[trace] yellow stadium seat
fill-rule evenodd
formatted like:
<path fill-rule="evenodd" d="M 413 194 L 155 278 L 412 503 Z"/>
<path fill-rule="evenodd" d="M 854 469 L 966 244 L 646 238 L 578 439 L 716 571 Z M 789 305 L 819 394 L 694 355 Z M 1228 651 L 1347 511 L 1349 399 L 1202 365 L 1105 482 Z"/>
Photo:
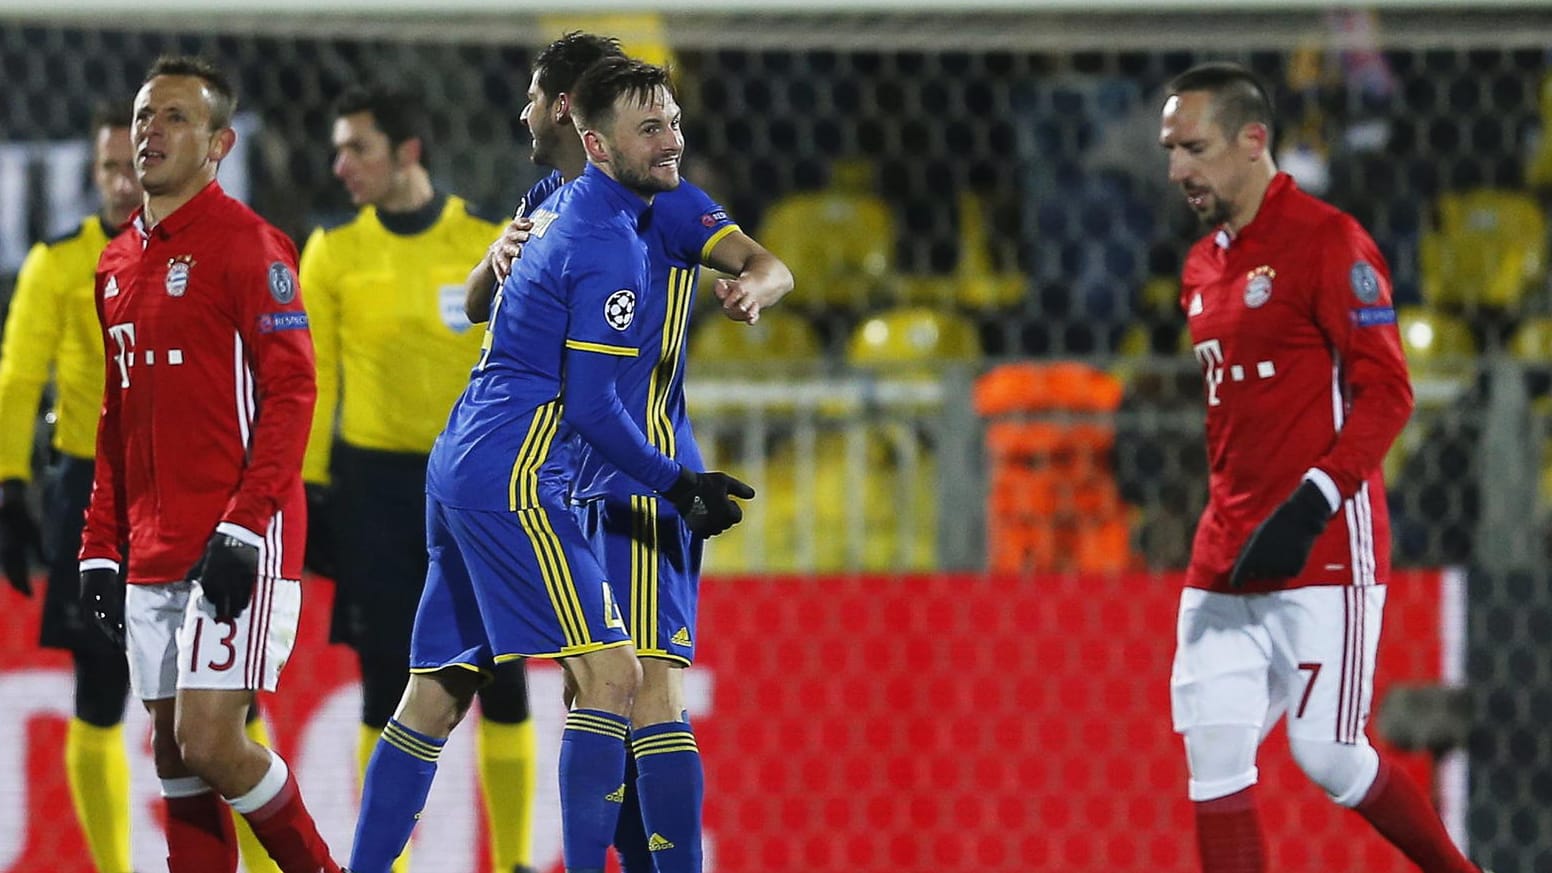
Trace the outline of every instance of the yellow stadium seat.
<path fill-rule="evenodd" d="M 702 367 L 701 373 L 710 365 L 727 363 L 746 364 L 769 364 L 779 371 L 783 365 L 808 366 L 820 362 L 823 354 L 821 342 L 814 328 L 803 316 L 785 307 L 762 312 L 756 324 L 746 324 L 723 317 L 719 312 L 707 312 L 698 319 L 698 325 L 690 339 L 689 358 Z"/>
<path fill-rule="evenodd" d="M 790 194 L 775 202 L 768 211 L 758 237 L 763 245 L 787 263 L 795 277 L 793 304 L 818 309 L 861 310 L 886 297 L 892 277 L 896 228 L 893 215 L 884 200 L 872 190 L 871 171 L 866 164 L 853 162 L 837 164 L 832 185 L 822 190 Z"/>
<path fill-rule="evenodd" d="M 1544 364 L 1552 362 L 1552 316 L 1542 315 L 1524 319 L 1509 338 L 1508 351 L 1517 360 Z"/>
<path fill-rule="evenodd" d="M 1420 250 L 1422 297 L 1431 306 L 1452 310 L 1486 309 L 1509 312 L 1517 311 L 1527 292 L 1540 287 L 1546 277 L 1547 222 L 1542 209 L 1533 197 L 1521 191 L 1479 189 L 1442 195 L 1437 205 L 1438 225 L 1423 235 Z"/>
<path fill-rule="evenodd" d="M 1475 376 L 1477 345 L 1469 326 L 1458 316 L 1422 306 L 1403 306 L 1398 309 L 1397 324 L 1402 346 L 1407 359 L 1417 410 L 1386 456 L 1383 467 L 1386 478 L 1392 480 L 1399 475 L 1405 460 L 1422 446 L 1435 414 L 1451 405 L 1469 389 Z"/>
<path fill-rule="evenodd" d="M 1542 80 L 1540 91 L 1540 136 L 1535 152 L 1532 156 L 1526 172 L 1527 184 L 1537 188 L 1552 188 L 1552 72 Z"/>
<path fill-rule="evenodd" d="M 907 427 L 881 423 L 865 425 L 855 433 L 833 432 L 819 433 L 807 451 L 795 441 L 785 443 L 771 455 L 756 486 L 759 496 L 745 504 L 745 521 L 707 544 L 706 568 L 710 572 L 894 572 L 937 569 L 937 472 L 932 454 Z"/>
<path fill-rule="evenodd" d="M 848 342 L 846 358 L 850 365 L 867 368 L 881 368 L 898 373 L 900 365 L 925 365 L 930 368 L 943 364 L 972 364 L 981 361 L 983 352 L 976 326 L 966 318 L 955 313 L 919 306 L 906 306 L 884 311 L 867 319 L 855 329 Z"/>
<path fill-rule="evenodd" d="M 992 244 L 987 230 L 985 206 L 976 195 L 966 192 L 958 196 L 959 230 L 959 258 L 955 271 L 949 274 L 903 276 L 897 277 L 898 301 L 902 304 L 937 306 L 955 306 L 973 311 L 1003 309 L 1019 304 L 1026 292 L 1029 280 L 1023 273 L 995 270 L 992 258 Z"/>

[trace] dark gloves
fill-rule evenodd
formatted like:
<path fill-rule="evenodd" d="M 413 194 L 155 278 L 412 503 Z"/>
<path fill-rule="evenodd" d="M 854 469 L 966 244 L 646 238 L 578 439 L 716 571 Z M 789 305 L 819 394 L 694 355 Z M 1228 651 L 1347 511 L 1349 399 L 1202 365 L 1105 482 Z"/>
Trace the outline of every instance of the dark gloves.
<path fill-rule="evenodd" d="M 83 610 L 92 623 L 121 649 L 125 646 L 124 627 L 125 597 L 126 589 L 118 571 L 103 568 L 80 571 L 80 599 Z"/>
<path fill-rule="evenodd" d="M 662 494 L 674 505 L 692 533 L 705 538 L 724 532 L 742 519 L 742 509 L 730 497 L 737 497 L 747 499 L 755 497 L 755 491 L 746 484 L 721 472 L 707 472 L 697 473 L 681 467 L 679 479 Z"/>
<path fill-rule="evenodd" d="M 0 564 L 11 586 L 23 595 L 30 597 L 32 593 L 29 557 L 36 556 L 40 563 L 45 561 L 41 533 L 27 501 L 27 483 L 15 478 L 0 482 Z"/>
<path fill-rule="evenodd" d="M 1252 532 L 1236 561 L 1230 576 L 1230 586 L 1238 589 L 1248 582 L 1293 578 L 1302 571 L 1315 541 L 1324 529 L 1333 512 L 1325 496 L 1314 483 L 1306 480 Z"/>
<path fill-rule="evenodd" d="M 336 577 L 337 569 L 336 541 L 333 520 L 332 491 L 328 486 L 307 484 L 305 488 L 307 501 L 307 530 L 304 560 L 304 567 L 314 574 L 332 579 Z"/>
<path fill-rule="evenodd" d="M 216 609 L 215 618 L 220 621 L 232 621 L 249 606 L 256 580 L 259 549 L 227 534 L 217 532 L 212 536 L 200 561 L 189 571 L 188 579 L 199 582 L 205 599 Z"/>

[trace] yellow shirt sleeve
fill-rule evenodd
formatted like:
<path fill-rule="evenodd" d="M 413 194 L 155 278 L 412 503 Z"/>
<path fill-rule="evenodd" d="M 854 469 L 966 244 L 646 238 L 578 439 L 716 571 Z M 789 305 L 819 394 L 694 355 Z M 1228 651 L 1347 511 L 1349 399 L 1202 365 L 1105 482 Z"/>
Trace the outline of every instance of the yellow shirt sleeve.
<path fill-rule="evenodd" d="M 304 246 L 299 265 L 299 280 L 309 319 L 309 326 L 315 350 L 317 399 L 302 471 L 304 482 L 316 484 L 328 484 L 331 453 L 335 433 L 341 381 L 340 377 L 339 288 L 328 250 L 326 230 L 319 228 L 314 230 Z"/>
<path fill-rule="evenodd" d="M 49 247 L 41 243 L 33 246 L 20 269 L 0 345 L 0 479 L 17 478 L 31 480 L 31 460 L 39 404 L 57 355 L 65 321 L 61 306 L 64 301 L 60 282 L 64 279 L 51 263 Z"/>

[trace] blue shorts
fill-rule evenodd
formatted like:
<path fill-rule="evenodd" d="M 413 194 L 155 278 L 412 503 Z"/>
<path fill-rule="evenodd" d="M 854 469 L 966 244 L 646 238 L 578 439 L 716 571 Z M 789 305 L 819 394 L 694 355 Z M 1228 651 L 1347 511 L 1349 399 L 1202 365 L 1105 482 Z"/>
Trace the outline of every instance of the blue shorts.
<path fill-rule="evenodd" d="M 577 518 L 595 553 L 603 557 L 608 578 L 615 587 L 615 595 L 624 607 L 638 656 L 664 659 L 688 665 L 694 661 L 698 591 L 704 541 L 692 535 L 670 504 L 656 496 L 630 496 L 628 504 L 618 498 L 594 498 L 576 506 Z"/>
<path fill-rule="evenodd" d="M 455 665 L 482 671 L 497 663 L 521 657 L 561 658 L 629 643 L 630 636 L 600 564 L 590 550 L 572 514 L 557 500 L 514 512 L 449 508 L 428 494 L 426 511 L 429 567 L 411 638 L 410 672 L 432 672 Z"/>

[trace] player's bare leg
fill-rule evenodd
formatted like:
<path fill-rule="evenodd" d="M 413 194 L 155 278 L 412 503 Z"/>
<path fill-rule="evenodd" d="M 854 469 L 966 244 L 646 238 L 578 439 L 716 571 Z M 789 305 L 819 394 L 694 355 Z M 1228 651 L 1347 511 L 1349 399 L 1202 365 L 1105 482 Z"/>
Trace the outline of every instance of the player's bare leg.
<path fill-rule="evenodd" d="M 279 755 L 248 738 L 244 723 L 254 696 L 249 690 L 180 689 L 174 701 L 156 701 L 153 716 L 158 733 L 155 745 L 159 775 L 187 780 L 184 787 L 209 786 L 203 795 L 192 795 L 186 805 L 202 817 L 211 810 L 224 822 L 219 826 L 224 856 L 235 866 L 236 841 L 226 806 L 244 816 L 259 841 L 284 873 L 309 873 L 338 871 L 305 806 L 290 769 Z M 167 703 L 173 703 L 171 732 L 164 732 Z M 167 748 L 165 736 L 174 737 L 173 748 Z M 226 800 L 225 805 L 213 800 L 215 793 Z M 198 811 L 192 809 L 197 800 L 201 805 Z"/>

